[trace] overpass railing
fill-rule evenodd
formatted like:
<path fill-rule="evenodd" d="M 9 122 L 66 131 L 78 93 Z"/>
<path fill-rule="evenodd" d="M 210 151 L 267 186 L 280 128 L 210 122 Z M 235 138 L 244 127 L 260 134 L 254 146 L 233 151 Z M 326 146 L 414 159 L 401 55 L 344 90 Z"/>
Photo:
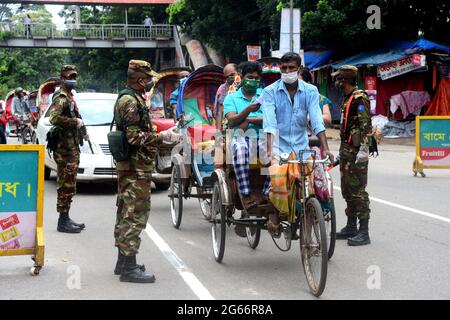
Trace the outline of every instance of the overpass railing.
<path fill-rule="evenodd" d="M 21 24 L 12 25 L 11 23 L 3 22 L 0 25 L 0 40 L 6 40 L 12 38 L 32 39 L 34 37 L 45 37 L 49 39 L 66 39 L 81 38 L 101 40 L 111 40 L 117 38 L 128 40 L 170 40 L 174 38 L 174 26 L 170 25 L 156 24 L 148 28 L 141 25 L 107 24 L 68 24 L 61 26 L 50 24 L 32 24 L 28 26 Z"/>

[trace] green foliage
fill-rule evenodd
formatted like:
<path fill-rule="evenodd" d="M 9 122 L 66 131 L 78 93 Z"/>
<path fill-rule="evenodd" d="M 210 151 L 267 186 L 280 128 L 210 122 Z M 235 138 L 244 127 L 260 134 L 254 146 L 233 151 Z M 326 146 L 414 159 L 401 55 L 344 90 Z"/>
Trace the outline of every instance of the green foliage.
<path fill-rule="evenodd" d="M 0 41 L 4 41 L 10 39 L 12 36 L 13 38 L 13 33 L 9 31 L 0 31 Z"/>

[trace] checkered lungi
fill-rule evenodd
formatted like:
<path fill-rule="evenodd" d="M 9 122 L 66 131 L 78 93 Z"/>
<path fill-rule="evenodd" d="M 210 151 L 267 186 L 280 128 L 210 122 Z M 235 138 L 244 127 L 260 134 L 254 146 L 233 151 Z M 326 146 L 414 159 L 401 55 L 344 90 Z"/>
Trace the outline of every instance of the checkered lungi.
<path fill-rule="evenodd" d="M 237 136 L 232 139 L 233 151 L 233 165 L 235 172 L 240 194 L 247 197 L 251 193 L 250 182 L 250 177 L 249 173 L 250 169 L 250 164 L 258 164 L 258 154 L 260 158 L 266 155 L 266 141 L 261 139 L 255 138 Z M 262 191 L 264 195 L 268 195 L 270 187 L 270 178 L 268 175 L 267 177 Z"/>

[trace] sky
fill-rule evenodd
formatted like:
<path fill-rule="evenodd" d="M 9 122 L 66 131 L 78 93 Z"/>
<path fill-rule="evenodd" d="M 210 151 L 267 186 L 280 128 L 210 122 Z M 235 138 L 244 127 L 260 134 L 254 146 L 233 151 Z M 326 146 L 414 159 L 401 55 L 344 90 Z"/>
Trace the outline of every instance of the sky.
<path fill-rule="evenodd" d="M 52 14 L 53 18 L 53 23 L 56 25 L 64 25 L 64 19 L 59 16 L 57 13 L 65 7 L 62 5 L 45 5 L 46 9 Z"/>

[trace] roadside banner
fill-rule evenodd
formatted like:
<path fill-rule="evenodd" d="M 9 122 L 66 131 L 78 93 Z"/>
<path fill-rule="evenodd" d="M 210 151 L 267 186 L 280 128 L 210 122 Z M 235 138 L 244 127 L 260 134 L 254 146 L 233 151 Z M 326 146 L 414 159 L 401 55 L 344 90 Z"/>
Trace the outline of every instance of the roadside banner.
<path fill-rule="evenodd" d="M 425 67 L 426 63 L 426 59 L 425 55 L 413 54 L 402 58 L 402 59 L 386 63 L 378 66 L 378 73 L 382 80 L 385 80 Z"/>
<path fill-rule="evenodd" d="M 247 45 L 247 53 L 248 61 L 256 61 L 259 59 L 261 59 L 261 47 L 259 46 L 255 46 Z"/>
<path fill-rule="evenodd" d="M 44 264 L 43 214 L 44 176 L 44 145 L 0 145 L 0 256 L 32 255 L 36 265 L 32 268 L 32 274 L 37 275 Z"/>
<path fill-rule="evenodd" d="M 416 177 L 417 173 L 419 173 L 424 177 L 425 177 L 423 170 L 424 168 L 435 169 L 450 169 L 450 116 L 418 116 L 416 119 L 416 158 L 413 164 L 413 171 Z"/>

